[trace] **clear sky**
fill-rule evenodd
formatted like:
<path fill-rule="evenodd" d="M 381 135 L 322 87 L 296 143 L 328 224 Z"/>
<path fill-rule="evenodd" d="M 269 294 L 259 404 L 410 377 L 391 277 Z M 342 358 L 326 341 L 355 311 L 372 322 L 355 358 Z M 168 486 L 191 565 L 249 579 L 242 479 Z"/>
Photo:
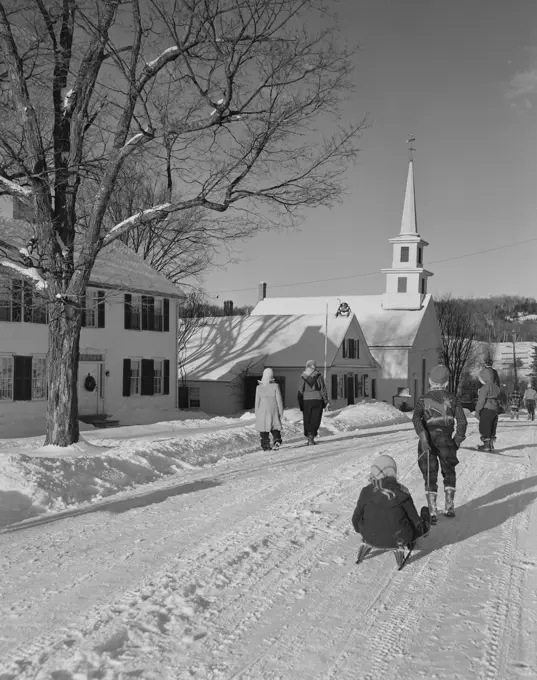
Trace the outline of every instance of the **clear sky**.
<path fill-rule="evenodd" d="M 408 162 L 406 140 L 412 133 L 416 138 L 415 172 L 418 230 L 429 243 L 423 264 L 436 274 L 429 282 L 429 293 L 484 297 L 503 293 L 537 296 L 537 1 L 527 0 L 341 0 L 338 16 L 350 42 L 360 42 L 354 78 L 356 89 L 343 109 L 349 120 L 369 114 L 372 126 L 363 133 L 357 165 L 346 174 L 349 194 L 339 207 L 309 211 L 300 230 L 262 234 L 235 247 L 241 262 L 208 272 L 204 286 L 214 297 L 233 300 L 236 305 L 256 303 L 258 281 L 267 281 L 269 296 L 369 294 L 384 292 L 384 277 L 379 270 L 391 265 L 391 246 L 387 240 L 399 233 Z M 474 256 L 436 262 L 533 238 L 533 242 Z M 355 278 L 297 285 L 283 284 L 351 276 Z"/>

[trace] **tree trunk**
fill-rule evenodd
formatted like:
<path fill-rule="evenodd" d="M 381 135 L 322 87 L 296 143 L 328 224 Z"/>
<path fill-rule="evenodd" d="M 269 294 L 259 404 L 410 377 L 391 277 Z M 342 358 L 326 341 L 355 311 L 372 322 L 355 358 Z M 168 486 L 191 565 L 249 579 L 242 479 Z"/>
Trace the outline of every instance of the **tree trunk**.
<path fill-rule="evenodd" d="M 54 304 L 54 308 L 49 325 L 49 344 L 47 365 L 48 391 L 48 400 L 46 422 L 46 432 L 45 445 L 50 444 L 65 447 L 79 441 L 78 402 L 78 378 L 79 346 L 81 322 L 81 312 L 77 306 L 59 301 Z"/>

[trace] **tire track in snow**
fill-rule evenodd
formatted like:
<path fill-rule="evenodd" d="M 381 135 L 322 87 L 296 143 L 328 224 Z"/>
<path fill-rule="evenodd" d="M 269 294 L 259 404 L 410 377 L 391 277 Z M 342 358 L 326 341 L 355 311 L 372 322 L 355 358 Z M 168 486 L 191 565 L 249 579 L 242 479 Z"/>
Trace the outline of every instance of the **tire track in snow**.
<path fill-rule="evenodd" d="M 518 537 L 520 529 L 520 518 L 516 514 L 502 525 L 502 537 L 503 549 L 499 561 L 503 564 L 498 576 L 490 587 L 496 598 L 488 609 L 487 619 L 488 624 L 485 636 L 486 644 L 483 657 L 484 669 L 480 672 L 478 677 L 488 680 L 502 680 L 507 677 L 507 667 L 510 661 L 517 658 L 511 654 L 519 627 L 523 603 L 522 596 L 525 573 L 524 569 L 517 562 Z M 529 465 L 528 456 L 526 453 L 526 464 L 522 470 L 523 476 L 527 476 Z M 534 440 L 531 444 L 535 445 L 535 429 L 526 433 Z M 527 528 L 529 524 L 529 515 L 523 515 Z"/>
<path fill-rule="evenodd" d="M 120 601 L 119 605 L 114 605 L 103 611 L 95 610 L 85 617 L 87 625 L 83 628 L 85 635 L 93 637 L 102 630 L 104 634 L 108 622 L 114 619 L 114 612 L 122 609 Z M 301 479 L 302 484 L 292 488 L 293 500 L 292 506 L 297 507 L 296 492 L 304 489 L 302 493 L 303 500 L 311 502 L 312 488 L 321 486 L 319 493 L 326 492 L 327 476 L 321 474 L 320 479 L 308 480 Z M 242 530 L 234 542 L 229 541 L 230 536 L 210 536 L 209 545 L 213 543 L 213 551 L 218 555 L 218 551 L 222 552 L 222 546 L 224 549 L 224 554 L 220 556 L 225 558 L 227 553 L 231 554 L 238 549 L 243 549 L 240 544 L 244 537 L 244 532 Z M 48 634 L 33 642 L 29 649 L 26 645 L 25 657 L 38 654 L 43 651 L 43 647 L 49 647 L 49 650 L 56 650 L 58 644 L 64 644 L 62 640 L 58 641 Z M 207 546 L 203 546 L 202 551 L 195 551 L 185 571 L 189 571 L 202 559 L 209 556 Z M 121 599 L 122 603 L 131 600 L 136 607 L 140 594 L 140 589 L 127 590 Z M 342 474 L 342 469 L 332 464 L 338 460 L 324 460 L 324 468 L 334 467 L 334 470 L 325 470 L 331 472 L 334 477 L 333 484 L 337 486 L 337 477 Z M 358 448 L 366 449 L 367 454 L 372 441 L 362 442 L 358 440 L 359 444 Z M 259 482 L 257 486 L 253 485 L 251 494 L 256 497 L 255 501 L 259 501 Z M 387 440 L 386 444 L 394 440 L 392 436 L 388 438 L 380 432 L 375 439 Z M 276 490 L 272 490 L 275 499 L 270 499 L 264 502 L 274 501 L 281 492 L 276 483 Z M 344 464 L 356 474 L 356 460 L 352 464 Z M 107 639 L 121 639 L 116 634 L 112 633 Z M 297 465 L 296 476 L 303 476 Z M 311 546 L 311 555 L 316 554 L 315 546 Z M 239 509 L 243 514 L 246 508 L 243 504 Z M 151 580 L 148 587 L 144 584 L 144 588 L 153 588 Z M 323 469 L 322 465 L 318 464 L 313 467 Z M 68 643 L 72 640 L 67 638 Z M 335 441 L 334 445 L 339 445 Z M 275 568 L 271 566 L 269 570 Z"/>

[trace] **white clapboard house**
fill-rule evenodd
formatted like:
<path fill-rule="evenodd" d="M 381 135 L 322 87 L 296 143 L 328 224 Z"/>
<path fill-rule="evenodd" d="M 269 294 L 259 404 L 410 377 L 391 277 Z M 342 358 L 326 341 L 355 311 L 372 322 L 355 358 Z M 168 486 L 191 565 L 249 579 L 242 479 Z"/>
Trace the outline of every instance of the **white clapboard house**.
<path fill-rule="evenodd" d="M 106 425 L 110 420 L 121 421 L 122 414 L 135 409 L 153 411 L 172 409 L 177 406 L 177 301 L 184 296 L 177 288 L 117 240 L 100 253 L 94 267 L 87 292 L 80 341 L 79 383 L 78 388 L 80 418 Z M 47 390 L 46 385 L 46 367 L 48 344 L 47 307 L 29 280 L 5 264 L 5 259 L 0 254 L 0 438 L 44 433 Z M 12 218 L 0 217 L 0 242 L 19 248 L 25 245 L 32 233 L 32 226 L 17 215 L 16 209 Z"/>

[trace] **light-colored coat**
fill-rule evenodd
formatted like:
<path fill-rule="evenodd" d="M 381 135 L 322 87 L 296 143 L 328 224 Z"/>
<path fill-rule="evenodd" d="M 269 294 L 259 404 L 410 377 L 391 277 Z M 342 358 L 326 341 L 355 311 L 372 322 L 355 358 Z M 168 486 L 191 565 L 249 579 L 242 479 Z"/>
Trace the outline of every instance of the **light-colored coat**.
<path fill-rule="evenodd" d="M 283 414 L 283 403 L 278 383 L 272 382 L 268 384 L 259 384 L 256 389 L 255 409 L 256 421 L 256 429 L 260 432 L 269 432 L 272 430 L 282 430 L 281 418 Z"/>

